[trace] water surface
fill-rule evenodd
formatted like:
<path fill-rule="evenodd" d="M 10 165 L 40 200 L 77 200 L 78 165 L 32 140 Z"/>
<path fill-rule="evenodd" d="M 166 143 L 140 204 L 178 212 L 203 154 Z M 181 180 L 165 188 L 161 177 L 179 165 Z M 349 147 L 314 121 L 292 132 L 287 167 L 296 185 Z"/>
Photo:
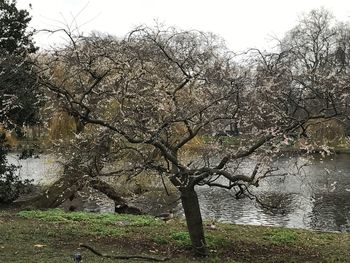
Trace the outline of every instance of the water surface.
<path fill-rule="evenodd" d="M 289 171 L 296 169 L 295 163 L 301 164 L 308 163 L 298 175 L 265 179 L 254 192 L 262 202 L 269 206 L 262 206 L 255 201 L 248 198 L 236 200 L 234 192 L 218 188 L 201 187 L 197 188 L 204 219 L 243 224 L 265 225 L 291 227 L 328 231 L 345 231 L 350 232 L 350 154 L 339 154 L 324 158 L 318 157 L 310 158 L 300 157 L 284 158 L 274 165 Z M 24 160 L 18 160 L 15 155 L 10 155 L 9 159 L 12 163 L 22 165 L 20 172 L 23 178 L 33 179 L 36 184 L 46 184 L 56 179 L 61 167 L 52 156 L 42 156 L 38 159 L 32 158 Z M 86 195 L 87 203 L 83 206 L 86 211 L 112 211 L 114 207 L 112 202 L 102 195 L 95 199 Z M 160 197 L 142 203 L 145 211 L 155 212 L 165 209 L 160 203 Z M 176 211 L 179 216 L 183 216 L 180 203 L 178 202 Z M 247 161 L 245 169 L 251 169 L 255 164 Z"/>

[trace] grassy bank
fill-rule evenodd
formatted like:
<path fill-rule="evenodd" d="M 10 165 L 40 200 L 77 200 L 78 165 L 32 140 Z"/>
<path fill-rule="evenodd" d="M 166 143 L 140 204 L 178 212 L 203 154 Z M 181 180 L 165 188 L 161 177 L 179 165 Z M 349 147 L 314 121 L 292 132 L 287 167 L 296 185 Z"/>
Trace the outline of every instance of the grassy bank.
<path fill-rule="evenodd" d="M 193 258 L 189 248 L 189 239 L 184 221 L 175 219 L 165 223 L 148 216 L 140 216 L 84 213 L 79 212 L 67 213 L 60 210 L 36 211 L 23 211 L 5 210 L 0 213 L 0 262 L 20 262 L 53 263 L 72 262 L 71 256 L 76 250 L 81 253 L 85 262 L 129 262 L 131 261 L 115 260 L 102 258 L 79 246 L 79 244 L 83 243 L 93 247 L 100 252 L 112 255 L 146 255 L 159 258 L 169 257 L 169 262 L 202 262 L 205 261 Z M 211 253 L 209 258 L 204 262 L 267 262 L 346 262 L 350 257 L 350 234 L 323 233 L 279 228 L 222 224 L 217 224 L 215 230 L 208 226 L 206 230 L 207 240 Z"/>

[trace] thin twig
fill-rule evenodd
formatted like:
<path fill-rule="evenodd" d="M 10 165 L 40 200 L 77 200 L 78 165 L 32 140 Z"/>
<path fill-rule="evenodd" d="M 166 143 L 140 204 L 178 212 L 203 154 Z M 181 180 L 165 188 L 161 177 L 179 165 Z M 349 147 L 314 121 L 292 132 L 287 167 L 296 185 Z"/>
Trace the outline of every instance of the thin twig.
<path fill-rule="evenodd" d="M 97 250 L 88 245 L 84 244 L 80 244 L 80 246 L 89 250 L 96 255 L 100 256 L 101 257 L 115 259 L 123 259 L 127 260 L 132 259 L 140 259 L 149 261 L 162 262 L 169 260 L 169 258 L 166 258 L 160 259 L 152 257 L 135 255 L 128 256 L 126 255 L 109 255 L 98 252 Z"/>

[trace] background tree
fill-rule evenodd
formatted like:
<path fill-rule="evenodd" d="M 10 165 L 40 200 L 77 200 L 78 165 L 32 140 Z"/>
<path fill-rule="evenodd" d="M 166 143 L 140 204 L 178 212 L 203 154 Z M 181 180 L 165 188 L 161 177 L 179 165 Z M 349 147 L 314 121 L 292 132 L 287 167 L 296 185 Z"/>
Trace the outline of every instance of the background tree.
<path fill-rule="evenodd" d="M 32 38 L 33 32 L 28 31 L 27 28 L 31 18 L 26 10 L 18 10 L 16 7 L 16 1 L 1 0 L 0 3 L 0 97 L 0 117 L 1 133 L 13 130 L 17 130 L 20 135 L 20 129 L 23 124 L 33 124 L 38 122 L 38 93 L 35 79 L 35 75 L 32 69 L 32 64 L 29 59 L 28 55 L 36 51 Z M 1 197 L 1 201 L 10 202 L 17 198 L 20 192 L 19 190 L 23 185 L 19 177 L 15 175 L 15 168 L 7 163 L 6 156 L 8 149 L 5 136 L 2 133 L 0 143 L 0 160 L 1 172 L 0 170 L 1 192 L 6 195 Z"/>
<path fill-rule="evenodd" d="M 1 112 L 0 121 L 5 125 L 9 126 L 13 129 L 15 125 L 32 124 L 37 123 L 38 119 L 37 115 L 38 111 L 38 93 L 35 78 L 35 74 L 32 70 L 32 64 L 29 55 L 33 53 L 37 50 L 32 39 L 33 31 L 28 30 L 28 25 L 31 19 L 27 10 L 21 10 L 16 8 L 16 1 L 6 0 L 0 0 L 0 15 L 0 69 L 2 73 L 0 77 L 0 105 L 4 112 Z"/>
<path fill-rule="evenodd" d="M 16 0 L 1 0 L 0 3 L 1 16 L 0 21 L 0 49 L 5 53 L 12 55 L 18 55 L 22 57 L 29 53 L 34 53 L 37 49 L 34 44 L 32 37 L 34 32 L 32 31 L 28 31 L 28 26 L 31 19 L 30 15 L 28 11 L 24 9 L 18 9 L 16 6 Z"/>
<path fill-rule="evenodd" d="M 1 109 L 0 122 L 9 130 L 15 129 L 17 136 L 22 136 L 21 129 L 23 125 L 34 125 L 39 123 L 40 96 L 35 74 L 32 70 L 31 62 L 18 56 L 4 55 L 0 59 L 0 69 L 2 73 L 0 77 L 0 105 Z"/>
<path fill-rule="evenodd" d="M 298 25 L 288 32 L 285 37 L 280 43 L 280 53 L 272 55 L 268 54 L 269 58 L 262 56 L 263 69 L 260 73 L 264 72 L 262 78 L 264 82 L 273 83 L 276 87 L 273 92 L 279 91 L 284 93 L 284 101 L 276 101 L 275 103 L 284 104 L 284 114 L 291 115 L 300 122 L 305 121 L 301 126 L 302 131 L 301 134 L 307 138 L 309 126 L 321 122 L 328 122 L 328 118 L 336 119 L 347 126 L 348 107 L 347 99 L 349 92 L 348 88 L 349 78 L 348 74 L 349 68 L 349 26 L 343 23 L 337 23 L 332 16 L 327 10 L 321 9 L 312 11 L 303 17 Z M 313 141 L 314 147 L 319 148 L 323 145 L 317 146 L 316 141 Z M 273 99 L 270 93 L 265 94 Z M 310 119 L 318 119 L 311 122 Z M 271 58 L 270 62 L 266 61 Z"/>

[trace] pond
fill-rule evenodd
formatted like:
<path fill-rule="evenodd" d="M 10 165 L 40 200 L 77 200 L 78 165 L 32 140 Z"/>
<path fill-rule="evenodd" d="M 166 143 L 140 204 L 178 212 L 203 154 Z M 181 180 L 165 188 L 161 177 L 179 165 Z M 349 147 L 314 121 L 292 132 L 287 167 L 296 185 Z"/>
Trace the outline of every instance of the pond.
<path fill-rule="evenodd" d="M 202 213 L 204 219 L 241 224 L 267 225 L 300 228 L 327 231 L 343 231 L 350 232 L 350 154 L 338 154 L 323 158 L 319 157 L 310 158 L 298 157 L 286 158 L 279 161 L 277 166 L 287 169 L 294 169 L 294 162 L 309 164 L 303 167 L 302 173 L 294 176 L 278 177 L 269 178 L 262 181 L 259 187 L 253 192 L 265 206 L 263 206 L 254 200 L 247 198 L 236 200 L 234 192 L 218 188 L 198 187 L 197 190 L 200 201 Z M 54 180 L 60 167 L 52 156 L 42 156 L 38 159 L 32 158 L 24 160 L 18 160 L 14 154 L 8 157 L 12 163 L 21 165 L 21 177 L 31 179 L 38 184 L 44 184 Z M 89 211 L 111 211 L 113 205 L 110 200 L 103 201 L 103 197 L 99 197 L 96 202 L 89 198 L 89 204 L 83 207 Z M 184 216 L 179 202 L 176 210 L 177 216 Z M 147 206 L 158 206 L 158 202 L 146 201 Z M 253 164 L 248 162 L 246 166 L 251 168 Z"/>

